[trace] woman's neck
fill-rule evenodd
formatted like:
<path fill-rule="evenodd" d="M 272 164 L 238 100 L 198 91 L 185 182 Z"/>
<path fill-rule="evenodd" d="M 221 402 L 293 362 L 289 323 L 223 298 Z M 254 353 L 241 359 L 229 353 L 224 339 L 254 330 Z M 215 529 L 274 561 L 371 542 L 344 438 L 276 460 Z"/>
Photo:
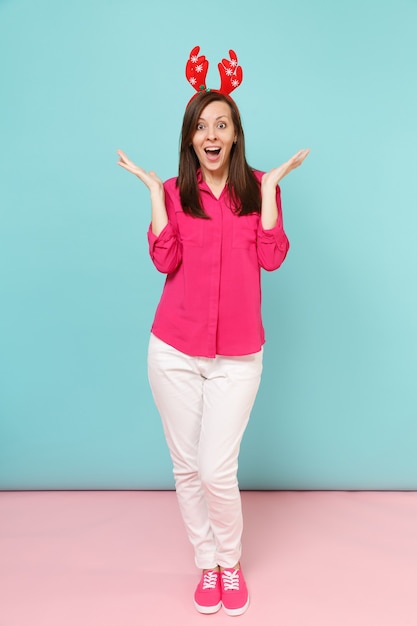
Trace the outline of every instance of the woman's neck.
<path fill-rule="evenodd" d="M 219 198 L 227 182 L 228 177 L 226 173 L 218 176 L 206 172 L 203 177 L 207 185 L 215 197 Z"/>

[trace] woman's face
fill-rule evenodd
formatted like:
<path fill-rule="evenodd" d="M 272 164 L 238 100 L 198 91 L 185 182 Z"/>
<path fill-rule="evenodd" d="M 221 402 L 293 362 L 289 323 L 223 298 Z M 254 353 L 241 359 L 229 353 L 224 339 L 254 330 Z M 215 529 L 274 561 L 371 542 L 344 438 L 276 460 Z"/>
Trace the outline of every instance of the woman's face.
<path fill-rule="evenodd" d="M 232 147 L 236 139 L 236 132 L 233 124 L 230 107 L 226 102 L 220 101 L 213 101 L 204 108 L 197 123 L 197 127 L 192 140 L 192 144 L 200 165 L 204 179 L 216 177 L 223 177 L 227 178 L 229 169 L 230 157 Z"/>

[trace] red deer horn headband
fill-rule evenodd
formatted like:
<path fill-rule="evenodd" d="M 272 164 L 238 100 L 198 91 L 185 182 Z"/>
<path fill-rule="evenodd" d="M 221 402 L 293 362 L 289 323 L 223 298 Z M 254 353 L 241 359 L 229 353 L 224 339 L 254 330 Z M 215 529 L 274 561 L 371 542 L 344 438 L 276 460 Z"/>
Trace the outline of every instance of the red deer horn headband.
<path fill-rule="evenodd" d="M 213 91 L 229 96 L 231 92 L 241 84 L 243 76 L 242 68 L 238 64 L 238 59 L 236 54 L 233 50 L 229 50 L 230 59 L 222 59 L 222 62 L 218 64 L 221 82 L 220 89 L 216 90 L 212 90 L 206 86 L 206 79 L 209 63 L 204 56 L 199 55 L 200 47 L 196 46 L 191 50 L 189 58 L 186 65 L 186 76 L 188 81 L 198 93 Z M 192 99 L 198 94 L 195 94 Z"/>

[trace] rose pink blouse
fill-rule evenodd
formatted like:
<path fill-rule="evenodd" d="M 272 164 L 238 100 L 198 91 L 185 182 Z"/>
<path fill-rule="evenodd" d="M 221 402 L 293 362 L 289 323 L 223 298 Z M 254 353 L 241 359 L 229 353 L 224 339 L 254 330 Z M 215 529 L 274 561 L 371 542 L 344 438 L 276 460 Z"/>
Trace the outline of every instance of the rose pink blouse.
<path fill-rule="evenodd" d="M 217 355 L 238 356 L 259 352 L 265 341 L 265 337 L 261 314 L 261 291 L 260 268 L 270 271 L 277 269 L 285 259 L 289 245 L 283 226 L 279 186 L 277 189 L 277 202 L 279 213 L 277 225 L 268 231 L 262 228 L 259 214 L 252 214 L 239 217 L 232 209 L 227 186 L 217 200 L 199 174 L 198 180 L 203 207 L 210 219 L 195 218 L 183 212 L 175 177 L 164 183 L 166 207 L 169 221 L 159 236 L 154 236 L 150 226 L 148 234 L 150 256 L 157 269 L 167 277 L 151 330 L 154 335 L 187 355 L 213 358 Z M 263 173 L 255 171 L 256 178 L 260 181 Z"/>

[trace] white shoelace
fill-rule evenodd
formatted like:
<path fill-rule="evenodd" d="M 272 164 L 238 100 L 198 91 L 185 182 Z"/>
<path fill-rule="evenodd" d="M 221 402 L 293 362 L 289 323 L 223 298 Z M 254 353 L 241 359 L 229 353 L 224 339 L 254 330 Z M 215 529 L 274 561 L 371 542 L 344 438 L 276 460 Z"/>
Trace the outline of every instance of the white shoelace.
<path fill-rule="evenodd" d="M 203 590 L 208 589 L 212 589 L 216 587 L 218 573 L 213 571 L 209 571 L 204 574 L 203 581 Z"/>
<path fill-rule="evenodd" d="M 222 572 L 222 576 L 224 588 L 225 591 L 235 591 L 233 590 L 239 591 L 239 577 L 238 570 L 232 571 L 234 572 L 226 571 Z"/>

